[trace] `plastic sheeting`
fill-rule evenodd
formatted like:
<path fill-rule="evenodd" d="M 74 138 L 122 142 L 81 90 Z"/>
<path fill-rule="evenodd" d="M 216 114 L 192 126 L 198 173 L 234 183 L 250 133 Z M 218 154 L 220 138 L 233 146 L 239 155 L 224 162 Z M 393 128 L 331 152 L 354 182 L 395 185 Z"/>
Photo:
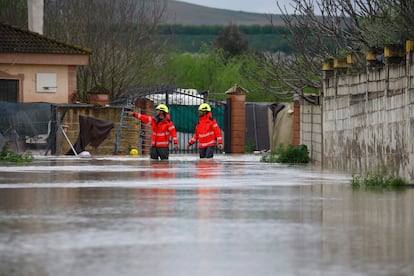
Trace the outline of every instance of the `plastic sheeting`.
<path fill-rule="evenodd" d="M 290 108 L 285 108 L 287 104 L 279 103 L 270 104 L 266 103 L 246 103 L 246 137 L 245 139 L 246 147 L 253 147 L 253 150 L 260 151 L 269 151 L 267 150 L 276 151 L 279 144 L 288 145 L 293 143 L 293 116 Z"/>
<path fill-rule="evenodd" d="M 6 137 L 12 133 L 20 138 L 31 137 L 42 134 L 47 134 L 49 121 L 51 120 L 51 104 L 45 103 L 22 103 L 0 102 L 0 132 Z"/>

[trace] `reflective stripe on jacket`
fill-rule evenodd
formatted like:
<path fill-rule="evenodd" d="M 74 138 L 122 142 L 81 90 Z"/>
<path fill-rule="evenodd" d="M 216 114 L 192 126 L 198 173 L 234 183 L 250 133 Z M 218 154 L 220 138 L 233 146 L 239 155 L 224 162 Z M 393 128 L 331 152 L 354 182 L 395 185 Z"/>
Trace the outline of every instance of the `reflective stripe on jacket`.
<path fill-rule="evenodd" d="M 134 117 L 140 119 L 143 123 L 152 125 L 152 134 L 151 145 L 155 147 L 169 147 L 170 136 L 172 138 L 175 145 L 178 145 L 178 141 L 175 127 L 170 118 L 169 114 L 166 114 L 166 118 L 158 122 L 156 121 L 155 117 L 151 116 L 147 116 L 139 113 L 134 113 Z"/>
<path fill-rule="evenodd" d="M 219 145 L 223 143 L 221 131 L 215 119 L 213 119 L 211 113 L 208 114 L 199 118 L 199 121 L 196 127 L 194 136 L 190 139 L 189 144 L 192 145 L 198 140 L 198 148 L 204 148 L 216 145 L 216 138 Z"/>

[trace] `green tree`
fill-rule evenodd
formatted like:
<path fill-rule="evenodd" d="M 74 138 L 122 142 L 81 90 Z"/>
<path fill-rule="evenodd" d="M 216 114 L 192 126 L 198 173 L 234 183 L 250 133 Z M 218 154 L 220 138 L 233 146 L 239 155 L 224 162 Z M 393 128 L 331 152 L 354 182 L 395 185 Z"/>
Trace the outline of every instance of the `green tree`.
<path fill-rule="evenodd" d="M 231 57 L 235 56 L 240 55 L 247 52 L 249 48 L 249 43 L 247 39 L 246 35 L 240 32 L 238 26 L 234 24 L 231 24 L 225 28 L 217 37 L 214 44 L 215 48 L 223 49 L 226 57 Z"/>
<path fill-rule="evenodd" d="M 204 46 L 203 50 L 196 54 L 173 52 L 165 59 L 165 63 L 152 73 L 148 74 L 144 84 L 152 84 L 157 83 L 174 86 L 182 88 L 193 88 L 199 90 L 208 90 L 213 98 L 219 100 L 224 100 L 226 96 L 224 92 L 236 83 L 249 90 L 247 97 L 247 101 L 267 101 L 272 102 L 279 101 L 277 96 L 262 89 L 260 83 L 254 79 L 245 77 L 244 73 L 251 70 L 245 70 L 251 67 L 257 68 L 254 64 L 258 62 L 252 55 L 243 55 L 230 58 L 225 61 L 222 50 L 218 51 L 209 51 L 207 46 Z M 256 72 L 259 76 L 261 72 Z"/>

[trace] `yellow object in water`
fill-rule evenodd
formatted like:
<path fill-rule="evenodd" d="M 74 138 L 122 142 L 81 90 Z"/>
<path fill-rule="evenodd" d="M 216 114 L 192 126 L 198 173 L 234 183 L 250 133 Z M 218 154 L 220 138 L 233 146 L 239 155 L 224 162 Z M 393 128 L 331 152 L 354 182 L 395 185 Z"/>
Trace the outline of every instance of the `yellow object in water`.
<path fill-rule="evenodd" d="M 130 151 L 130 155 L 138 155 L 138 150 L 136 149 L 131 149 Z"/>

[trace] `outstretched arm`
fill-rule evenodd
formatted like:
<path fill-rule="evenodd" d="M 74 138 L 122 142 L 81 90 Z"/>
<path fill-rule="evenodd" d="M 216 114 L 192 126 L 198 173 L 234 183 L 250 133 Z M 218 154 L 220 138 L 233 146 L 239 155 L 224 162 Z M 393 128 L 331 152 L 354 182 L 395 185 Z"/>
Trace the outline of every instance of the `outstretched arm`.
<path fill-rule="evenodd" d="M 130 116 L 131 116 L 135 117 L 139 119 L 139 118 L 141 114 L 136 112 L 128 111 L 127 110 L 127 115 Z"/>
<path fill-rule="evenodd" d="M 141 114 L 136 112 L 128 111 L 127 112 L 128 116 L 132 116 L 136 118 L 141 120 L 143 123 L 147 124 L 151 123 L 152 119 L 152 117 Z"/>

